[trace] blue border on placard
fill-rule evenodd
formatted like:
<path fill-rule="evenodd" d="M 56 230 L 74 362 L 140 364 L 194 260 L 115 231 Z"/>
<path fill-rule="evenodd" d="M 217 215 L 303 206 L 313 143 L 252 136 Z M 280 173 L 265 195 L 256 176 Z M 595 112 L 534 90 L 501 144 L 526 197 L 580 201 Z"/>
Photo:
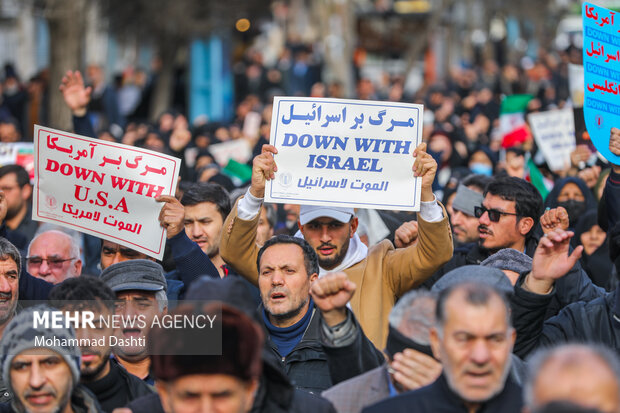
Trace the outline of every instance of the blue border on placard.
<path fill-rule="evenodd" d="M 347 204 L 356 205 L 381 206 L 398 208 L 401 207 L 408 207 L 410 208 L 415 206 L 415 197 L 417 190 L 418 179 L 414 179 L 414 187 L 412 204 L 390 204 L 378 203 L 354 202 L 346 201 Z M 388 106 L 398 108 L 402 108 L 418 112 L 417 117 L 418 123 L 420 119 L 419 109 L 401 105 L 394 105 L 382 103 L 373 104 L 365 103 L 353 103 L 350 102 L 342 104 L 349 105 L 354 105 L 374 107 L 378 106 L 383 107 Z M 270 187 L 270 197 L 275 200 L 298 201 L 309 201 L 305 198 L 293 198 L 277 196 L 273 196 L 273 184 Z M 277 115 L 276 119 L 279 119 L 280 107 L 282 102 L 299 102 L 308 103 L 310 100 L 288 99 L 282 99 L 278 101 Z M 319 199 L 312 199 L 313 202 L 336 203 L 342 204 L 344 202 L 338 201 L 334 201 Z M 277 130 L 278 122 L 276 122 L 273 145 L 276 146 Z M 326 103 L 339 104 L 336 102 L 324 102 Z M 316 99 L 315 102 L 320 102 L 322 99 Z"/>

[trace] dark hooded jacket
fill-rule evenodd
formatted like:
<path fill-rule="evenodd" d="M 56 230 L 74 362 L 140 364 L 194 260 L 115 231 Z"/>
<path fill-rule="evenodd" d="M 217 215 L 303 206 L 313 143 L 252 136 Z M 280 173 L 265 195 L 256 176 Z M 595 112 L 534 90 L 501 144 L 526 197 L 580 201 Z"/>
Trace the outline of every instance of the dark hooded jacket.
<path fill-rule="evenodd" d="M 573 183 L 577 185 L 584 197 L 584 205 L 580 215 L 591 209 L 597 209 L 598 204 L 593 194 L 584 181 L 576 177 L 569 177 L 557 180 L 553 188 L 546 197 L 544 207 L 552 209 L 557 208 L 560 204 L 558 197 L 564 186 L 569 183 Z M 574 228 L 577 222 L 570 222 L 570 227 Z"/>
<path fill-rule="evenodd" d="M 609 246 L 607 236 L 602 245 L 591 254 L 587 255 L 584 251 L 580 259 L 581 266 L 595 285 L 604 288 L 608 291 L 612 290 L 614 285 L 612 276 L 613 264 L 609 257 Z M 581 239 L 581 235 L 585 232 L 589 231 L 593 226 L 598 225 L 597 220 L 597 210 L 593 209 L 586 212 L 577 222 L 574 230 L 575 234 L 571 240 L 572 247 L 575 248 L 582 244 Z"/>

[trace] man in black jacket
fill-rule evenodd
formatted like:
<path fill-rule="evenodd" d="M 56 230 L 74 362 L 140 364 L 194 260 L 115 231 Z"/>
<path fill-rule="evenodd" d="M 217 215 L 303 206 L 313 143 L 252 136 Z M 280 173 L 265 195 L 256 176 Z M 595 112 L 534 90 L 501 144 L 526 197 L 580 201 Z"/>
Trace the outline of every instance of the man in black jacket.
<path fill-rule="evenodd" d="M 100 322 L 100 316 L 109 320 L 114 313 L 115 294 L 104 282 L 94 277 L 85 275 L 77 278 L 72 278 L 58 285 L 51 291 L 49 299 L 52 306 L 64 311 L 91 311 L 95 314 L 94 321 L 97 328 L 82 328 L 76 329 L 77 339 L 88 338 L 92 345 L 81 345 L 80 350 L 82 355 L 80 369 L 80 382 L 94 394 L 105 411 L 110 412 L 116 408 L 124 406 L 136 398 L 152 393 L 154 390 L 142 380 L 128 372 L 114 360 L 110 358 L 111 350 L 110 339 L 114 334 L 111 323 L 107 326 Z M 101 345 L 94 345 L 93 338 L 102 340 L 97 341 Z"/>
<path fill-rule="evenodd" d="M 441 360 L 444 370 L 442 375 L 432 384 L 417 390 L 391 398 L 365 409 L 365 413 L 384 412 L 438 412 L 443 411 L 477 413 L 491 412 L 516 413 L 522 410 L 521 389 L 509 375 L 511 354 L 515 338 L 515 332 L 510 323 L 510 308 L 505 295 L 490 285 L 466 283 L 453 286 L 439 292 L 436 311 L 437 325 L 431 331 L 431 345 L 435 356 Z"/>
<path fill-rule="evenodd" d="M 478 229 L 479 239 L 477 243 L 468 244 L 455 250 L 453 257 L 428 280 L 423 284 L 428 288 L 446 273 L 453 269 L 466 265 L 478 265 L 491 254 L 505 248 L 515 249 L 532 257 L 538 243 L 534 233 L 542 212 L 543 201 L 541 196 L 534 186 L 522 179 L 511 177 L 496 177 L 487 186 L 484 192 L 484 198 L 480 207 L 475 207 L 474 212 L 479 222 Z"/>

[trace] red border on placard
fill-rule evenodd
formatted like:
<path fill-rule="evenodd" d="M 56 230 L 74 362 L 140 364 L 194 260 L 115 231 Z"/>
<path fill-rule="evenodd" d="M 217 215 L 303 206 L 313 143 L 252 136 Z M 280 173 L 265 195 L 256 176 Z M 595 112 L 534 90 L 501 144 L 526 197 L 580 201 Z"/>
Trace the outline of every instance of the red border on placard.
<path fill-rule="evenodd" d="M 39 158 L 40 154 L 39 145 L 41 141 L 39 134 L 47 129 L 40 127 L 37 137 L 37 170 L 37 180 L 36 184 L 37 192 L 37 198 L 36 213 L 38 217 L 53 221 L 64 223 L 80 229 L 85 229 L 91 232 L 104 235 L 119 240 L 121 240 L 129 244 L 134 245 L 142 249 L 156 254 L 160 254 L 162 250 L 162 246 L 164 241 L 165 232 L 162 228 L 162 234 L 160 238 L 159 249 L 158 251 L 152 250 L 141 245 L 128 241 L 125 239 L 117 237 L 63 220 L 40 215 L 39 212 L 39 202 L 40 198 L 39 189 L 40 187 L 39 182 L 40 176 L 39 169 L 40 165 Z M 161 158 L 169 162 L 172 162 L 174 166 L 171 178 L 171 191 L 175 188 L 174 182 L 176 175 L 176 163 L 167 157 L 138 149 L 132 150 L 131 151 Z M 48 132 L 68 138 L 90 143 L 93 143 L 93 139 L 84 139 L 47 130 Z M 97 140 L 96 144 L 111 147 L 115 149 L 120 149 L 124 151 L 128 151 L 128 148 L 116 146 L 115 144 L 105 141 L 98 142 Z M 173 195 L 172 192 L 167 195 Z"/>

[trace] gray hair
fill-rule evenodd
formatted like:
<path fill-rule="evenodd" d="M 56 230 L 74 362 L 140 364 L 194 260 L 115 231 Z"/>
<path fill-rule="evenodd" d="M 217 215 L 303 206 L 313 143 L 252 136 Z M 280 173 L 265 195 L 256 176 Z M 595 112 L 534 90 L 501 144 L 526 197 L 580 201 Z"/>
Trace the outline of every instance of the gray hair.
<path fill-rule="evenodd" d="M 0 237 L 0 260 L 4 260 L 11 259 L 16 263 L 18 275 L 18 277 L 21 272 L 21 255 L 18 249 L 9 241 L 6 238 Z"/>
<path fill-rule="evenodd" d="M 158 304 L 160 314 L 168 305 L 168 300 L 167 295 L 165 290 L 160 290 L 155 293 L 155 298 Z"/>
<path fill-rule="evenodd" d="M 620 361 L 616 353 L 607 347 L 599 344 L 581 344 L 574 343 L 570 344 L 564 344 L 538 349 L 527 361 L 527 373 L 526 380 L 523 387 L 524 404 L 532 410 L 536 407 L 534 397 L 534 385 L 541 372 L 549 362 L 563 353 L 571 353 L 586 352 L 599 359 L 612 373 L 616 379 L 617 392 L 620 393 Z M 567 357 L 564 361 L 564 365 L 583 365 L 590 362 L 574 354 L 578 357 Z"/>
<path fill-rule="evenodd" d="M 51 230 L 38 231 L 31 241 L 28 246 L 27 255 L 30 256 L 31 248 L 33 244 L 41 235 L 51 233 L 62 236 L 67 237 L 70 241 L 70 256 L 81 260 L 81 242 L 80 235 L 76 231 L 66 232 L 62 230 L 56 229 L 49 229 Z"/>
<path fill-rule="evenodd" d="M 425 290 L 412 290 L 401 297 L 391 311 L 389 317 L 389 323 L 392 328 L 396 329 L 411 340 L 424 345 L 430 344 L 429 333 L 431 328 L 435 323 L 436 294 Z"/>
<path fill-rule="evenodd" d="M 512 331 L 511 308 L 506 294 L 494 286 L 485 283 L 475 284 L 471 282 L 464 282 L 452 285 L 440 291 L 437 298 L 436 315 L 436 328 L 440 336 L 443 335 L 443 330 L 446 320 L 446 303 L 451 296 L 458 290 L 462 290 L 465 295 L 465 302 L 473 306 L 486 306 L 494 296 L 500 299 L 505 309 L 505 314 L 508 331 Z"/>

